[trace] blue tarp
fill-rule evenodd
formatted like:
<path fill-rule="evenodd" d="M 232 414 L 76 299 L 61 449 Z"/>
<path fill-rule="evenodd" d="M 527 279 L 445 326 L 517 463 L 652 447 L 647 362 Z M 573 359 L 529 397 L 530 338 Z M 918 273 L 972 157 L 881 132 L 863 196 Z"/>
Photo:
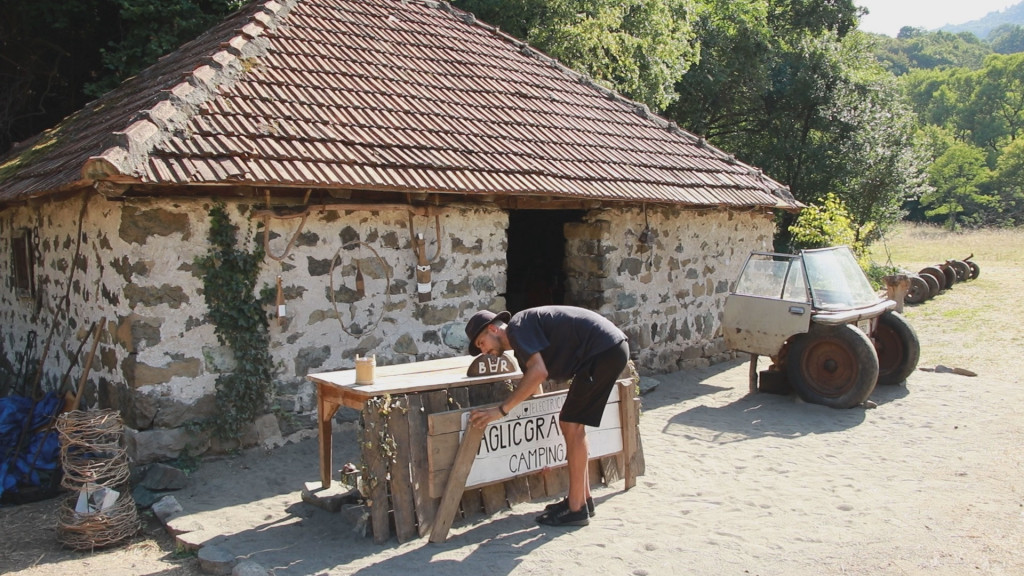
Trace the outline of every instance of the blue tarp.
<path fill-rule="evenodd" d="M 19 489 L 40 486 L 57 469 L 59 454 L 59 441 L 57 432 L 53 427 L 54 418 L 62 403 L 56 394 L 49 392 L 35 404 L 31 399 L 19 396 L 0 398 L 0 484 L 0 498 L 7 492 L 17 493 Z M 27 437 L 23 439 L 23 432 Z"/>

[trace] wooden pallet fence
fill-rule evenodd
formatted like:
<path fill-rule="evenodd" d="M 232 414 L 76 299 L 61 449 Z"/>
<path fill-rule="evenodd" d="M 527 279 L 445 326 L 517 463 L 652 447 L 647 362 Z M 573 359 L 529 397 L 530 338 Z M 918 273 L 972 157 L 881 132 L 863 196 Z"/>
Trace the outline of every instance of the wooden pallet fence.
<path fill-rule="evenodd" d="M 463 420 L 472 409 L 493 405 L 507 397 L 512 382 L 500 381 L 486 384 L 386 397 L 386 406 L 379 402 L 369 402 L 364 406 L 362 444 L 364 484 L 368 491 L 372 534 L 375 542 L 384 543 L 394 535 L 400 543 L 430 535 L 432 541 L 443 541 L 451 525 L 457 520 L 491 514 L 516 504 L 564 495 L 569 487 L 564 459 L 564 448 L 546 446 L 545 456 L 533 455 L 533 466 L 517 467 L 511 474 L 482 476 L 472 474 L 477 450 L 468 461 L 470 469 L 464 470 L 466 483 L 454 487 L 447 510 L 439 517 L 464 430 Z M 619 381 L 600 430 L 588 430 L 593 457 L 590 470 L 591 482 L 596 485 L 627 479 L 627 489 L 643 471 L 643 456 L 637 429 L 639 406 L 631 379 Z M 565 395 L 565 384 L 545 383 L 547 389 L 564 388 L 560 391 L 540 395 L 523 404 L 548 404 L 545 416 L 533 415 L 532 425 L 539 426 L 535 418 L 542 417 L 544 435 L 561 438 L 556 419 L 553 429 L 550 422 Z M 511 453 L 507 448 L 494 452 L 492 465 L 504 458 L 506 470 Z M 612 446 L 597 453 L 593 452 L 595 446 Z M 526 422 L 513 411 L 511 420 Z M 492 438 L 488 441 L 496 447 L 501 440 Z M 620 391 L 625 402 L 618 400 Z"/>

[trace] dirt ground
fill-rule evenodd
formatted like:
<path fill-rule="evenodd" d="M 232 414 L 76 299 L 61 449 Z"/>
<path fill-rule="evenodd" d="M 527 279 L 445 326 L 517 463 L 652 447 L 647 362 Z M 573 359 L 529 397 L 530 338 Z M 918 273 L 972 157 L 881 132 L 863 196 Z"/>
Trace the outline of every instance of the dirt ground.
<path fill-rule="evenodd" d="M 643 398 L 642 434 L 648 470 L 634 489 L 624 492 L 620 483 L 596 491 L 598 514 L 588 527 L 572 530 L 539 528 L 532 520 L 544 503 L 521 504 L 490 517 L 458 520 L 444 545 L 418 541 L 378 545 L 358 534 L 348 518 L 302 503 L 299 490 L 318 477 L 316 440 L 206 461 L 191 475 L 189 487 L 173 493 L 198 528 L 209 532 L 211 542 L 278 575 L 493 574 L 626 574 L 644 576 L 667 574 L 805 575 L 834 574 L 1024 575 L 1024 393 L 1018 359 L 1024 344 L 1024 314 L 1019 298 L 1024 284 L 1024 233 L 950 234 L 933 229 L 907 227 L 887 239 L 888 249 L 876 247 L 876 261 L 889 258 L 911 270 L 974 252 L 982 275 L 905 312 L 923 342 L 919 369 L 904 385 L 875 389 L 875 409 L 833 410 L 800 402 L 792 396 L 747 393 L 747 363 L 740 361 L 652 377 L 657 387 Z M 195 555 L 176 550 L 174 541 L 149 514 L 142 534 L 116 549 L 85 553 L 62 549 L 55 539 L 57 499 L 0 509 L 0 574 L 201 575 Z M 355 453 L 350 431 L 335 431 L 335 462 L 338 466 Z M 946 372 L 940 367 L 963 368 L 979 374 L 973 378 Z"/>

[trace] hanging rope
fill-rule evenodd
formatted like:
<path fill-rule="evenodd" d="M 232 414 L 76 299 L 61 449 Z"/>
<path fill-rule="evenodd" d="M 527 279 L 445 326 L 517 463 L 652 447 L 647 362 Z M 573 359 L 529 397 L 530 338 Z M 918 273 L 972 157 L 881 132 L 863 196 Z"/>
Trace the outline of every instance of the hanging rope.
<path fill-rule="evenodd" d="M 374 331 L 382 320 L 384 313 L 390 302 L 390 276 L 386 262 L 373 247 L 366 243 L 358 240 L 353 240 L 340 246 L 331 260 L 331 264 L 329 273 L 330 287 L 330 296 L 331 302 L 342 330 L 347 334 L 357 338 L 365 333 Z M 346 327 L 342 319 L 338 306 L 335 294 L 334 275 L 334 270 L 339 259 L 341 252 L 347 248 L 356 246 L 364 246 L 376 257 L 384 272 L 386 283 L 384 292 L 385 296 L 385 303 L 381 308 L 379 313 L 374 323 L 363 332 L 358 334 L 351 331 Z"/>

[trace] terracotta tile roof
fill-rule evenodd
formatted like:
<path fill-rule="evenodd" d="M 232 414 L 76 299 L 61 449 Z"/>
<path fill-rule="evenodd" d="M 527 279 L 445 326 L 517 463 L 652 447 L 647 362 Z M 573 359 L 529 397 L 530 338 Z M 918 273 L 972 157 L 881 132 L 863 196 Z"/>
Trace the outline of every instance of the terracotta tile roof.
<path fill-rule="evenodd" d="M 61 123 L 0 163 L 0 202 L 17 201 L 96 181 L 165 185 L 253 185 L 497 195 L 520 195 L 710 205 L 797 207 L 785 187 L 695 137 L 508 36 L 443 3 L 420 0 L 259 0 Z"/>

